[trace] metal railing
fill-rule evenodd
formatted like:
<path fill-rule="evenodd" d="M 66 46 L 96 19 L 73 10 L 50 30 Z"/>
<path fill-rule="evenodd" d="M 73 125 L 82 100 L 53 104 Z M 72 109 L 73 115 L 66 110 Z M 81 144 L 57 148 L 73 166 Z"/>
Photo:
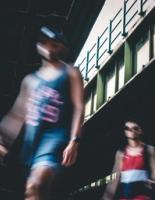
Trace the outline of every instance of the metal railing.
<path fill-rule="evenodd" d="M 124 0 L 123 7 L 119 9 L 115 16 L 111 19 L 110 20 L 108 25 L 101 34 L 97 37 L 97 41 L 95 41 L 91 48 L 88 50 L 86 55 L 78 65 L 83 77 L 87 82 L 90 78 L 90 74 L 95 70 L 99 69 L 106 57 L 113 52 L 114 47 L 119 43 L 122 38 L 127 36 L 128 32 L 138 19 L 145 14 L 144 5 L 151 0 Z"/>
<path fill-rule="evenodd" d="M 89 191 L 96 189 L 94 188 L 99 188 L 99 187 L 103 188 L 104 187 L 110 182 L 116 179 L 116 173 L 112 173 L 114 174 L 109 174 L 111 175 L 104 177 L 106 178 L 102 178 L 90 183 L 91 184 L 86 185 L 71 193 L 70 194 L 70 198 L 68 199 L 73 200 L 78 194 L 86 192 L 91 192 Z"/>

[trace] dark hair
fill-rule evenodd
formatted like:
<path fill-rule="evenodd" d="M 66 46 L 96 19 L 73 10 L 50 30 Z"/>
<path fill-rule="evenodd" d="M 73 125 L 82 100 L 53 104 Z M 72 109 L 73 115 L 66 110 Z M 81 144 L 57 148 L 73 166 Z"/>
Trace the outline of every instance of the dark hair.
<path fill-rule="evenodd" d="M 143 131 L 143 127 L 142 124 L 139 120 L 135 119 L 128 119 L 126 120 L 125 120 L 123 125 L 125 126 L 126 123 L 129 122 L 137 124 Z"/>
<path fill-rule="evenodd" d="M 124 133 L 125 125 L 128 121 L 129 122 L 137 124 L 142 130 L 143 132 L 143 126 L 140 124 L 142 124 L 139 120 L 131 118 L 126 118 L 128 119 L 123 120 L 121 128 L 121 134 L 122 132 L 121 136 L 119 149 L 122 151 L 124 151 L 125 148 L 128 142 L 127 143 L 127 139 Z M 144 134 L 140 135 L 140 138 L 143 142 L 144 138 L 144 135 L 142 135 Z"/>

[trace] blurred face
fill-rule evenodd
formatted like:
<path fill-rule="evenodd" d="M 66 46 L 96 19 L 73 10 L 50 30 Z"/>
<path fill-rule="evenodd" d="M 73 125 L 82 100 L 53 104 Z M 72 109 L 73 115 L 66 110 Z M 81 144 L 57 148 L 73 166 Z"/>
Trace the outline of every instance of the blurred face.
<path fill-rule="evenodd" d="M 38 42 L 37 45 L 37 50 L 40 55 L 47 60 L 58 60 L 60 59 L 66 54 L 67 50 L 67 49 L 63 44 L 53 40 L 47 40 L 43 42 Z"/>
<path fill-rule="evenodd" d="M 140 126 L 137 124 L 133 122 L 126 122 L 125 125 L 124 129 L 125 137 L 126 135 L 127 139 L 131 139 L 134 140 L 139 139 L 140 135 L 142 134 L 142 130 Z"/>

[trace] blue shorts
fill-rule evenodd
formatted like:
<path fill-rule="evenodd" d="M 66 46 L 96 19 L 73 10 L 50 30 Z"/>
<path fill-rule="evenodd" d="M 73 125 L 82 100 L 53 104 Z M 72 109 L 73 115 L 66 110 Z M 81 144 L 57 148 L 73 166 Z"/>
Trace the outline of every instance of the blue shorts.
<path fill-rule="evenodd" d="M 62 157 L 63 151 L 68 143 L 70 135 L 69 137 L 69 134 L 68 129 L 62 128 L 57 128 L 53 127 L 52 129 L 47 130 L 47 129 L 40 133 L 40 136 L 38 137 L 36 141 L 38 141 L 33 144 L 33 152 L 31 156 L 30 168 L 33 169 L 40 166 L 46 166 L 50 167 L 56 171 L 54 172 L 58 172 L 60 171 L 62 167 L 61 163 L 62 161 Z"/>

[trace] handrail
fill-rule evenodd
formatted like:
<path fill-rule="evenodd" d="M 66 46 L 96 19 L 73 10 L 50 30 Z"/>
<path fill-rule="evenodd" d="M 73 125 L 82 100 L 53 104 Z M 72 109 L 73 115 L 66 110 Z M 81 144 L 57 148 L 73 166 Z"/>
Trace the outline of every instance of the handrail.
<path fill-rule="evenodd" d="M 143 7 L 146 2 L 150 0 L 137 0 L 133 1 L 131 5 L 128 8 L 128 3 L 132 0 L 124 0 L 124 5 L 118 11 L 112 19 L 110 19 L 109 24 L 104 30 L 97 38 L 97 39 L 89 50 L 87 50 L 87 54 L 78 65 L 82 74 L 82 76 L 86 79 L 84 80 L 89 80 L 89 74 L 93 67 L 97 68 L 98 69 L 99 68 L 102 61 L 101 59 L 106 52 L 110 54 L 112 53 L 113 49 L 117 43 L 118 42 L 123 38 L 120 37 L 121 33 L 125 38 L 127 36 L 128 26 L 133 20 L 134 17 L 139 14 L 139 17 L 143 16 L 145 12 L 143 11 Z M 135 5 L 137 9 L 137 11 L 133 13 L 132 14 L 130 18 L 131 19 L 126 20 L 131 10 Z M 89 54 L 94 50 L 95 50 L 95 54 L 94 52 L 92 56 Z M 122 28 L 123 29 L 117 29 L 121 24 Z M 103 41 L 101 43 L 101 38 L 102 38 L 105 37 Z M 93 62 L 93 66 L 92 68 L 92 63 L 90 62 Z M 135 3 L 138 2 L 138 5 Z M 118 21 L 116 24 L 116 20 Z M 94 58 L 94 62 L 92 61 Z M 85 61 L 86 63 L 83 62 Z"/>
<path fill-rule="evenodd" d="M 111 42 L 112 45 L 118 37 L 120 34 L 121 36 L 121 31 L 118 32 L 118 33 Z"/>
<path fill-rule="evenodd" d="M 103 38 L 102 37 L 106 32 L 108 29 L 108 27 L 105 28 L 105 29 L 99 37 L 99 38 Z"/>
<path fill-rule="evenodd" d="M 88 73 L 89 73 L 94 66 L 95 68 L 95 62 L 90 68 L 89 66 Z"/>
<path fill-rule="evenodd" d="M 103 53 L 102 51 L 102 54 L 99 56 L 98 60 L 100 60 L 103 55 L 107 52 L 107 49 L 105 49 Z"/>
<path fill-rule="evenodd" d="M 88 63 L 90 63 L 96 54 L 97 53 L 94 53 L 89 60 Z"/>
<path fill-rule="evenodd" d="M 104 45 L 108 38 L 105 38 L 105 39 L 99 47 L 98 46 L 99 49 Z"/>
<path fill-rule="evenodd" d="M 91 48 L 89 51 L 89 53 L 95 48 L 96 44 L 96 42 Z"/>
<path fill-rule="evenodd" d="M 138 9 L 128 21 L 127 23 L 126 21 L 126 27 L 136 15 L 138 13 Z"/>
<path fill-rule="evenodd" d="M 85 56 L 83 60 L 82 60 L 80 64 L 78 64 L 79 69 L 80 67 L 86 59 L 86 58 Z"/>
<path fill-rule="evenodd" d="M 113 22 L 122 10 L 122 8 L 120 8 L 120 9 L 113 18 L 112 20 Z"/>
<path fill-rule="evenodd" d="M 129 12 L 133 7 L 137 1 L 138 0 L 135 0 L 131 5 L 126 12 L 127 15 Z"/>
<path fill-rule="evenodd" d="M 92 189 L 106 185 L 113 180 L 116 179 L 116 173 L 113 173 L 103 178 L 101 178 L 93 182 L 92 182 L 89 184 L 82 187 L 70 194 L 70 196 L 74 197 L 76 194 L 87 191 L 92 190 Z"/>
<path fill-rule="evenodd" d="M 121 22 L 122 22 L 122 19 L 118 20 L 120 21 L 114 26 L 116 27 L 113 27 L 111 33 L 113 33 Z"/>

